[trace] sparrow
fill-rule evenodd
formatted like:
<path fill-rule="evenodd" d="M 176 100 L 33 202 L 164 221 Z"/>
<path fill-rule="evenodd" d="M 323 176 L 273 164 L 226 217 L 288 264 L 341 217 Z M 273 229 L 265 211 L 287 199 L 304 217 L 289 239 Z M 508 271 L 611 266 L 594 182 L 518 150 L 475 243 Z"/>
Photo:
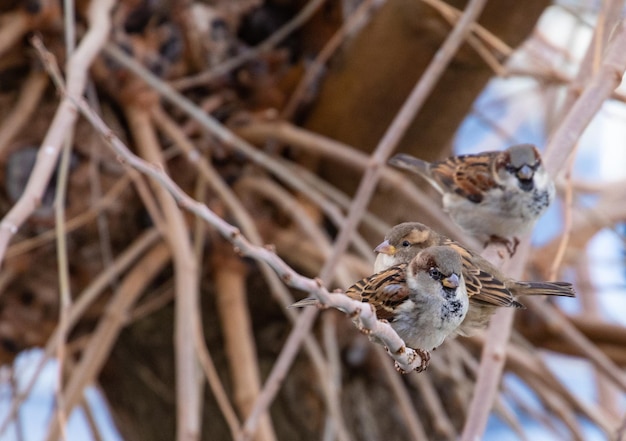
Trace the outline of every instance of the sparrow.
<path fill-rule="evenodd" d="M 447 336 L 454 333 L 467 314 L 469 303 L 464 279 L 461 255 L 451 247 L 437 246 L 420 251 L 407 261 L 398 263 L 370 276 L 360 280 L 346 290 L 344 294 L 355 300 L 368 303 L 374 307 L 378 319 L 387 321 L 408 346 L 417 350 L 429 351 L 439 346 Z M 316 299 L 308 298 L 291 305 L 297 307 L 320 304 Z"/>
<path fill-rule="evenodd" d="M 497 307 L 510 307 L 523 308 L 522 304 L 517 301 L 518 297 L 529 295 L 548 295 L 574 297 L 575 293 L 572 284 L 565 282 L 540 282 L 518 281 L 505 275 L 487 260 L 471 250 L 418 222 L 408 222 L 397 225 L 390 230 L 383 241 L 374 250 L 377 254 L 373 270 L 378 273 L 411 261 L 415 256 L 431 247 L 448 247 L 454 250 L 460 255 L 463 269 L 462 271 L 470 304 L 468 312 L 456 333 L 466 336 L 470 335 L 477 329 L 485 328 Z"/>
<path fill-rule="evenodd" d="M 555 185 L 543 166 L 538 150 L 531 144 L 513 145 L 504 151 L 492 151 L 468 155 L 454 156 L 441 161 L 430 163 L 406 154 L 397 154 L 389 160 L 390 164 L 402 169 L 408 170 L 423 177 L 442 195 L 442 202 L 444 209 L 455 223 L 465 231 L 486 244 L 492 241 L 502 242 L 506 244 L 510 254 L 514 254 L 519 241 L 518 237 L 527 233 L 532 229 L 537 219 L 544 213 L 555 197 Z"/>

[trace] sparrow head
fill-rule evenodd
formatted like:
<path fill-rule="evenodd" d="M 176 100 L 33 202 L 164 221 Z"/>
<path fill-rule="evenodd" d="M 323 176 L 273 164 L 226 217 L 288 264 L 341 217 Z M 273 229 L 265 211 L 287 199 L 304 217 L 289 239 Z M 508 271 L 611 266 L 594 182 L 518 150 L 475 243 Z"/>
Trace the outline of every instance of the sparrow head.
<path fill-rule="evenodd" d="M 432 287 L 432 290 L 425 289 L 428 292 L 441 293 L 446 297 L 456 297 L 460 286 L 463 290 L 465 286 L 462 274 L 463 269 L 461 256 L 456 250 L 448 246 L 433 246 L 425 249 L 418 253 L 416 257 L 411 261 L 407 269 L 407 285 L 411 291 Z"/>
<path fill-rule="evenodd" d="M 535 187 L 534 176 L 541 167 L 541 158 L 537 149 L 532 144 L 521 144 L 510 147 L 502 153 L 496 162 L 496 168 L 497 174 L 502 182 L 506 184 L 508 180 L 511 184 L 515 184 L 525 191 L 531 191 Z"/>
<path fill-rule="evenodd" d="M 385 237 L 385 240 L 378 245 L 374 250 L 380 258 L 385 259 L 393 258 L 393 264 L 408 263 L 420 251 L 425 248 L 436 245 L 438 241 L 437 233 L 432 230 L 423 224 L 416 222 L 406 222 L 394 226 Z"/>

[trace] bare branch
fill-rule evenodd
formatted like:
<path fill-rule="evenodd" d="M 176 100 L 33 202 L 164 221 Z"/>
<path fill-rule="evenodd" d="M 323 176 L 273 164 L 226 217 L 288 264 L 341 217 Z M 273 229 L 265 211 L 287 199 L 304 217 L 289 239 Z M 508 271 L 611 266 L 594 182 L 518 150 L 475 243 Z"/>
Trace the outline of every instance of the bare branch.
<path fill-rule="evenodd" d="M 241 254 L 269 264 L 287 285 L 313 295 L 326 305 L 340 310 L 353 317 L 357 318 L 363 330 L 384 342 L 400 369 L 406 372 L 410 372 L 420 367 L 422 360 L 414 350 L 405 346 L 403 341 L 398 337 L 389 324 L 377 320 L 375 314 L 370 305 L 355 301 L 343 295 L 331 295 L 318 280 L 304 277 L 293 270 L 268 247 L 254 246 L 234 227 L 225 221 L 203 204 L 190 198 L 160 167 L 149 163 L 134 155 L 122 141 L 108 128 L 104 122 L 88 105 L 83 99 L 69 100 L 104 138 L 121 160 L 130 166 L 153 179 L 170 193 L 181 207 L 200 217 L 234 245 L 235 250 Z M 35 38 L 34 43 L 46 64 L 54 62 L 52 55 L 44 49 L 42 42 Z M 60 85 L 60 92 L 65 95 L 65 89 Z M 54 69 L 50 68 L 49 72 L 54 75 Z"/>
<path fill-rule="evenodd" d="M 110 0 L 91 2 L 88 13 L 90 26 L 76 51 L 72 55 L 68 62 L 67 81 L 68 87 L 66 96 L 59 106 L 42 144 L 25 190 L 19 200 L 4 217 L 0 223 L 0 263 L 3 261 L 8 243 L 23 223 L 39 205 L 43 194 L 55 167 L 62 143 L 66 135 L 74 125 L 77 115 L 72 101 L 81 97 L 84 91 L 87 72 L 92 62 L 100 51 L 108 36 L 110 28 L 110 12 L 116 1 Z"/>
<path fill-rule="evenodd" d="M 623 49 L 626 45 L 626 21 L 622 20 L 618 25 L 613 37 L 609 44 L 600 68 L 591 78 L 581 95 L 569 111 L 567 115 L 552 135 L 544 156 L 546 168 L 552 176 L 557 176 L 570 155 L 575 144 L 607 98 L 609 98 L 620 83 L 626 67 L 626 53 Z"/>

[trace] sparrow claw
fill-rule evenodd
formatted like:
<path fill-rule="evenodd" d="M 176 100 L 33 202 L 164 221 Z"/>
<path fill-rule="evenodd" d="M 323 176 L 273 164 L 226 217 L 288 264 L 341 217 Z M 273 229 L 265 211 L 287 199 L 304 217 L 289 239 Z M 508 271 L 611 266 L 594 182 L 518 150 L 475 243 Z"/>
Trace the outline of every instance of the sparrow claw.
<path fill-rule="evenodd" d="M 499 243 L 505 246 L 509 254 L 509 257 L 512 258 L 516 252 L 518 246 L 520 242 L 518 238 L 514 236 L 511 240 L 498 236 L 492 235 L 489 239 L 485 245 L 486 247 L 490 243 Z"/>
<path fill-rule="evenodd" d="M 428 368 L 430 360 L 430 354 L 428 351 L 421 349 L 415 349 L 415 350 L 419 355 L 422 361 L 420 366 L 419 367 L 414 370 L 419 373 L 424 371 Z"/>
<path fill-rule="evenodd" d="M 424 371 L 428 368 L 430 360 L 430 354 L 428 351 L 421 349 L 412 349 L 415 351 L 416 355 L 420 357 L 422 363 L 418 367 L 413 370 L 419 373 Z M 397 361 L 395 363 L 395 368 L 399 373 L 406 374 L 410 372 L 405 370 L 401 367 Z"/>

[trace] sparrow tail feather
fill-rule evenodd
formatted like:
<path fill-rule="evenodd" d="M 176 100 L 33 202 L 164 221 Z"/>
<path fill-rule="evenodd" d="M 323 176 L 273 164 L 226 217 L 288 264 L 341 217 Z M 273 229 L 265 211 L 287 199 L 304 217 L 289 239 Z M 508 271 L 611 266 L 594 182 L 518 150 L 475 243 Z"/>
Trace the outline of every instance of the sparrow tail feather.
<path fill-rule="evenodd" d="M 430 171 L 430 164 L 427 162 L 409 155 L 400 153 L 394 156 L 388 160 L 388 163 L 400 169 L 403 169 L 419 175 L 425 179 L 438 191 L 443 194 L 444 191 L 436 180 L 432 178 Z"/>
<path fill-rule="evenodd" d="M 418 171 L 428 175 L 429 169 L 429 163 L 422 160 L 409 155 L 400 153 L 395 155 L 389 159 L 388 163 L 399 168 L 406 169 L 414 172 Z"/>
<path fill-rule="evenodd" d="M 523 289 L 515 289 L 513 294 L 520 295 L 547 295 L 552 296 L 575 297 L 576 295 L 572 284 L 565 282 L 519 282 L 519 284 L 525 288 Z"/>

